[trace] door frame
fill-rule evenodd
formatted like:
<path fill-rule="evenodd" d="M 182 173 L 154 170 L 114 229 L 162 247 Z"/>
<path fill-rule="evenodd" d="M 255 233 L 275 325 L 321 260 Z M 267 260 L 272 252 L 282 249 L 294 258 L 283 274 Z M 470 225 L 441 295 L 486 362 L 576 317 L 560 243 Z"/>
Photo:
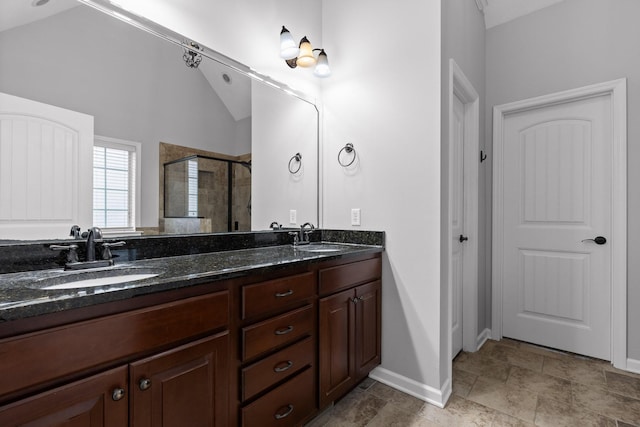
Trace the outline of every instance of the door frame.
<path fill-rule="evenodd" d="M 478 310 L 478 219 L 479 165 L 479 96 L 473 86 L 452 57 L 449 61 L 449 85 L 448 89 L 449 139 L 453 135 L 453 99 L 455 95 L 464 103 L 464 178 L 463 182 L 464 192 L 464 230 L 469 239 L 465 245 L 462 292 L 463 296 L 462 310 L 463 314 L 462 326 L 463 330 L 463 350 L 473 352 L 477 350 Z M 449 185 L 448 204 L 447 244 L 448 292 L 448 338 L 452 338 L 452 311 L 453 306 L 451 244 L 453 238 L 451 225 L 452 215 L 452 208 L 451 185 Z M 449 183 L 452 183 L 452 145 L 449 140 Z M 448 361 L 452 359 L 451 349 L 452 345 L 450 340 L 448 351 Z"/>
<path fill-rule="evenodd" d="M 504 272 L 503 259 L 504 252 L 503 239 L 504 206 L 503 189 L 504 182 L 503 157 L 504 140 L 503 129 L 505 118 L 512 114 L 548 106 L 576 101 L 585 98 L 600 96 L 610 96 L 613 137 L 611 148 L 612 156 L 612 195 L 611 218 L 612 224 L 611 249 L 611 362 L 617 368 L 626 369 L 627 363 L 627 110 L 627 101 L 626 78 L 622 78 L 579 88 L 495 106 L 493 110 L 493 191 L 492 258 L 492 324 L 491 337 L 498 340 L 502 338 L 503 276 Z"/>

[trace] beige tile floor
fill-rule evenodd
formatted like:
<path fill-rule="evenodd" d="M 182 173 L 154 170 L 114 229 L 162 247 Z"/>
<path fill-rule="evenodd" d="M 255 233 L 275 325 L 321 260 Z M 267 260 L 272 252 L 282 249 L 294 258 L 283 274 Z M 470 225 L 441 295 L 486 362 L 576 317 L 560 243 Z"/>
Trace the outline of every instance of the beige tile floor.
<path fill-rule="evenodd" d="M 613 427 L 640 426 L 640 376 L 615 369 L 607 362 L 550 350 L 504 338 L 501 342 L 489 341 L 476 353 L 460 353 L 453 362 L 453 393 L 445 408 L 441 409 L 375 381 L 368 379 L 308 425 L 314 427 L 376 427 L 407 426 L 418 427 L 467 426 L 510 426 L 588 427 L 592 426 Z"/>

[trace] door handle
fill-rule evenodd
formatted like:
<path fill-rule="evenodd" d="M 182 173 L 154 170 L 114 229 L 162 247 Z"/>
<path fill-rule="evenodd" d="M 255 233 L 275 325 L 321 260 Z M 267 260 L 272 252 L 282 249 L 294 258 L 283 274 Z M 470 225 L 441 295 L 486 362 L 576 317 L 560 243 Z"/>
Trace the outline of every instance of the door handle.
<path fill-rule="evenodd" d="M 582 242 L 588 241 L 592 241 L 596 243 L 598 245 L 604 245 L 607 241 L 608 240 L 604 237 L 602 236 L 598 236 L 592 239 L 583 239 Z"/>
<path fill-rule="evenodd" d="M 459 242 L 461 243 L 468 240 L 468 237 L 461 234 L 459 237 Z"/>

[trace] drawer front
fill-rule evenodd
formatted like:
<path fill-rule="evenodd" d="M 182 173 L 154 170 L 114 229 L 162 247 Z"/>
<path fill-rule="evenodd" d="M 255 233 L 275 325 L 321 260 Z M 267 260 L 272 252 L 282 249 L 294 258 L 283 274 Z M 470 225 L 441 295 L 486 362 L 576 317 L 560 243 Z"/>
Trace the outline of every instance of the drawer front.
<path fill-rule="evenodd" d="M 309 337 L 266 358 L 243 369 L 242 370 L 242 400 L 246 400 L 274 384 L 292 375 L 313 363 L 314 357 L 314 348 L 312 338 Z"/>
<path fill-rule="evenodd" d="M 244 319 L 269 312 L 272 312 L 287 306 L 292 303 L 312 297 L 315 293 L 315 278 L 313 273 L 310 272 L 293 276 L 249 285 L 242 287 L 242 318 Z"/>
<path fill-rule="evenodd" d="M 319 291 L 321 295 L 326 295 L 360 284 L 376 280 L 381 277 L 381 257 L 372 259 L 343 265 L 320 270 L 319 274 L 320 286 Z"/>
<path fill-rule="evenodd" d="M 242 409 L 242 427 L 248 427 L 297 426 L 315 410 L 315 396 L 314 371 L 311 367 L 304 372 Z"/>
<path fill-rule="evenodd" d="M 311 304 L 307 306 L 250 326 L 242 329 L 243 355 L 243 360 L 246 360 L 279 346 L 293 341 L 306 335 L 310 335 L 313 327 L 313 312 Z"/>
<path fill-rule="evenodd" d="M 217 293 L 195 297 L 151 307 L 77 323 L 1 340 L 0 347 L 0 399 L 6 395 L 19 394 L 19 391 L 52 380 L 163 346 L 225 326 L 229 320 L 229 295 L 227 290 Z"/>

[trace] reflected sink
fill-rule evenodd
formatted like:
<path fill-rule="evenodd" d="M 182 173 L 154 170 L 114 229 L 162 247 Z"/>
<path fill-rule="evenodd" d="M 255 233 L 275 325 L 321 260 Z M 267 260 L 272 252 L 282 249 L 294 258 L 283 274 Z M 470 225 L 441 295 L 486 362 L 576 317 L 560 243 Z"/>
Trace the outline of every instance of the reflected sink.
<path fill-rule="evenodd" d="M 131 282 L 145 280 L 162 274 L 161 271 L 146 269 L 131 269 L 123 270 L 118 270 L 83 271 L 79 273 L 73 273 L 39 280 L 36 284 L 39 289 L 48 290 L 57 290 L 87 288 L 111 285 Z"/>
<path fill-rule="evenodd" d="M 305 252 L 318 253 L 325 253 L 338 252 L 345 249 L 344 246 L 337 245 L 331 244 L 309 244 L 311 245 L 300 246 L 296 246 L 295 249 L 299 251 Z"/>

